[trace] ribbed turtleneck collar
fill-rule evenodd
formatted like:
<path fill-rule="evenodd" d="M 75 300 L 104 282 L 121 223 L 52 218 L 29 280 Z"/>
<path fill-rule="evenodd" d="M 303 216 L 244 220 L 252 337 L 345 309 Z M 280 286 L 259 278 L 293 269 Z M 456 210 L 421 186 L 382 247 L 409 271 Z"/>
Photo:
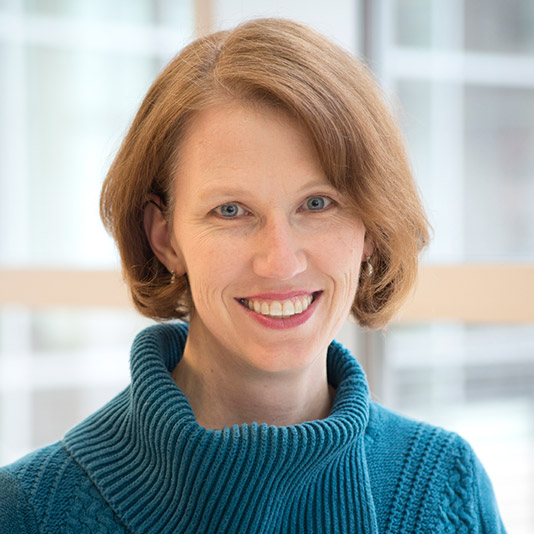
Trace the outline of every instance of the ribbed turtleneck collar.
<path fill-rule="evenodd" d="M 369 415 L 369 394 L 363 371 L 350 354 L 335 342 L 329 348 L 327 362 L 329 382 L 337 389 L 331 414 L 325 419 L 287 427 L 247 424 L 219 430 L 208 430 L 198 425 L 188 400 L 172 380 L 171 373 L 181 358 L 187 336 L 187 325 L 158 325 L 146 329 L 137 336 L 131 351 L 131 385 L 106 406 L 67 434 L 65 447 L 88 475 L 118 516 L 131 531 L 141 533 L 192 532 L 266 532 L 334 532 L 377 531 L 365 459 L 363 438 Z"/>

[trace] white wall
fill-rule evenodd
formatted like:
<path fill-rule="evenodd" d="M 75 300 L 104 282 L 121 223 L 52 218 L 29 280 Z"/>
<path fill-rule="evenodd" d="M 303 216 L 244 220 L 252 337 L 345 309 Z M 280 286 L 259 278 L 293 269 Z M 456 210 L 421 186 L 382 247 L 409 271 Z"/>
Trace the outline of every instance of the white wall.
<path fill-rule="evenodd" d="M 274 0 L 270 1 L 260 0 L 213 0 L 213 30 L 228 29 L 247 19 L 265 17 L 279 17 L 292 19 L 308 25 L 316 29 L 349 51 L 356 53 L 359 47 L 358 23 L 359 25 L 360 1 L 356 0 L 331 0 L 327 2 L 320 0 Z"/>

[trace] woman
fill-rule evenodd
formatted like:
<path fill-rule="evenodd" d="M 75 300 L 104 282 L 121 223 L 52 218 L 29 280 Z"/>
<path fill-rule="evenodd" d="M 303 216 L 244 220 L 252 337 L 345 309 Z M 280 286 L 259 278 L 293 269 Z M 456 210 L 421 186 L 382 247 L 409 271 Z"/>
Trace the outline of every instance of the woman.
<path fill-rule="evenodd" d="M 403 418 L 371 402 L 363 371 L 350 354 L 332 340 L 350 312 L 363 327 L 384 327 L 414 283 L 418 254 L 428 241 L 428 227 L 396 127 L 369 73 L 360 63 L 313 31 L 290 21 L 264 19 L 195 41 L 173 60 L 151 87 L 111 168 L 103 188 L 101 210 L 104 223 L 118 243 L 125 275 L 138 311 L 154 319 L 184 319 L 188 323 L 157 325 L 138 334 L 131 351 L 132 386 L 54 445 L 40 450 L 1 471 L 1 532 L 192 532 L 271 533 L 306 532 L 503 532 L 490 483 L 470 447 L 456 434 Z"/>

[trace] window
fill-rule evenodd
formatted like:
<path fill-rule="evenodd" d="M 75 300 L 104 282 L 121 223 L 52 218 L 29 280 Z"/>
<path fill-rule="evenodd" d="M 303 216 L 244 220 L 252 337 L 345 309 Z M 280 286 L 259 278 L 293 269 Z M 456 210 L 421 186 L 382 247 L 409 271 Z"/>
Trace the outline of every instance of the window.
<path fill-rule="evenodd" d="M 118 260 L 111 238 L 106 235 L 98 216 L 99 193 L 106 170 L 141 100 L 158 72 L 194 34 L 194 4 L 188 1 L 152 0 L 16 0 L 0 2 L 0 156 L 0 270 L 0 317 L 0 461 L 2 465 L 35 448 L 60 438 L 66 430 L 115 395 L 129 381 L 128 344 L 147 322 L 131 311 L 109 308 L 109 301 L 100 303 L 98 289 L 106 294 L 101 281 L 109 269 L 116 285 Z M 56 302 L 55 282 L 64 289 L 74 275 L 69 291 L 83 308 L 67 308 L 73 303 Z M 36 285 L 20 280 L 13 285 L 13 274 L 32 280 Z M 21 299 L 22 294 L 37 296 L 41 303 Z M 9 296 L 12 289 L 19 300 L 14 305 Z M 80 269 L 90 280 L 75 278 Z M 48 275 L 56 269 L 61 269 L 57 277 Z"/>
<path fill-rule="evenodd" d="M 317 1 L 267 2 L 262 1 L 82 0 L 0 0 L 0 161 L 0 403 L 0 465 L 36 447 L 60 438 L 63 432 L 110 398 L 129 381 L 127 354 L 132 338 L 147 322 L 130 311 L 117 272 L 117 256 L 98 219 L 98 197 L 102 180 L 127 126 L 156 73 L 193 35 L 195 27 L 227 28 L 250 16 L 284 15 L 311 24 L 356 53 L 365 55 L 398 109 L 414 168 L 436 236 L 425 257 L 416 294 L 387 332 L 362 335 L 348 324 L 340 335 L 364 363 L 375 399 L 402 412 L 457 431 L 469 440 L 489 470 L 508 531 L 524 534 L 534 531 L 534 417 L 534 131 L 534 2 L 525 0 L 334 0 L 334 10 Z"/>
<path fill-rule="evenodd" d="M 511 2 L 471 0 L 460 1 L 395 0 L 387 2 L 366 2 L 369 31 L 367 49 L 377 73 L 397 103 L 417 178 L 435 231 L 435 239 L 426 254 L 415 307 L 408 306 L 409 321 L 396 323 L 384 334 L 373 334 L 367 344 L 374 349 L 367 359 L 374 381 L 374 393 L 382 402 L 404 413 L 457 431 L 469 440 L 491 475 L 506 527 L 512 532 L 530 533 L 534 527 L 534 515 L 531 504 L 534 491 L 534 314 L 534 151 L 534 9 L 531 1 L 515 0 Z"/>

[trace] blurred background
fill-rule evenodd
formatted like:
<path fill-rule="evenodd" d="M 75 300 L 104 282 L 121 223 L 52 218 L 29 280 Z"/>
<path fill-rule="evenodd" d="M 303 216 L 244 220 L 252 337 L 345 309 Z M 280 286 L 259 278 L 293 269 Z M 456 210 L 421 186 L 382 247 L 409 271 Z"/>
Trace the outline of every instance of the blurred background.
<path fill-rule="evenodd" d="M 367 370 L 374 398 L 397 411 L 458 431 L 471 442 L 491 476 L 507 529 L 518 534 L 534 533 L 534 1 L 525 0 L 271 0 L 0 0 L 0 466 L 35 448 L 57 440 L 71 427 L 118 393 L 129 381 L 128 354 L 132 338 L 148 322 L 132 311 L 120 280 L 118 256 L 98 217 L 98 197 L 104 176 L 135 112 L 153 79 L 178 50 L 197 36 L 256 16 L 282 16 L 308 23 L 369 64 L 388 95 L 404 129 L 415 172 L 436 236 L 425 256 L 417 292 L 387 332 L 364 333 L 348 322 L 339 338 L 355 352 Z"/>

